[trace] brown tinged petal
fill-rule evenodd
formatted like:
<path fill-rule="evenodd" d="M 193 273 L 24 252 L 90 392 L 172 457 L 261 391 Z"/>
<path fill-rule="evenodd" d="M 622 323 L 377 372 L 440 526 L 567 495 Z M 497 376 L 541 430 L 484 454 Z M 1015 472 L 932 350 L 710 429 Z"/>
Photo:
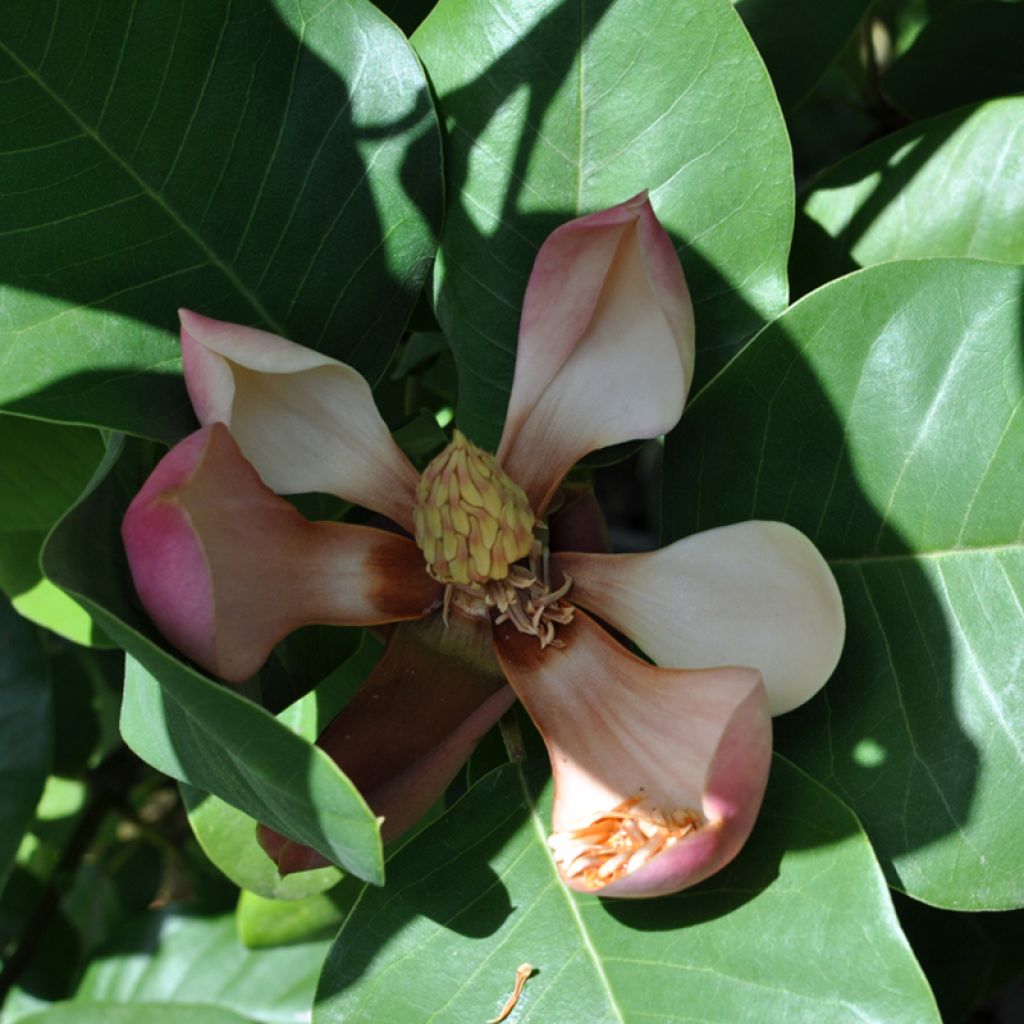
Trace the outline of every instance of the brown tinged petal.
<path fill-rule="evenodd" d="M 563 485 L 558 491 L 548 518 L 549 547 L 552 552 L 561 551 L 607 553 L 612 550 L 607 522 L 591 485 L 574 483 Z"/>
<path fill-rule="evenodd" d="M 317 352 L 264 331 L 208 318 L 187 310 L 180 310 L 182 351 L 186 382 L 200 424 L 227 423 L 242 450 L 271 489 L 282 494 L 313 492 L 331 493 L 387 516 L 412 532 L 411 512 L 418 473 L 394 441 L 376 407 L 368 383 L 354 369 Z"/>
<path fill-rule="evenodd" d="M 121 531 L 136 588 L 143 605 L 169 642 L 210 672 L 234 683 L 246 679 L 263 664 L 276 642 L 306 624 L 369 625 L 421 617 L 441 601 L 441 589 L 423 572 L 422 555 L 411 540 L 388 532 L 347 524 L 306 521 L 293 506 L 266 487 L 222 423 L 215 423 L 187 437 L 163 458 L 127 510 Z"/>
<path fill-rule="evenodd" d="M 498 457 L 511 477 L 524 489 L 535 512 L 542 517 L 553 492 L 570 467 L 587 453 L 619 442 L 653 437 L 671 430 L 680 417 L 694 369 L 694 326 L 692 305 L 678 257 L 654 213 L 645 192 L 613 208 L 573 220 L 552 232 L 538 253 L 524 299 L 513 388 Z"/>
<path fill-rule="evenodd" d="M 799 706 L 824 686 L 838 662 L 846 632 L 841 594 L 824 558 L 802 533 L 782 522 L 750 521 L 698 533 L 654 552 L 612 556 L 565 552 L 551 556 L 556 580 L 561 572 L 573 578 L 572 598 L 630 638 L 661 667 L 702 668 L 727 663 L 749 665 L 761 671 L 773 716 Z"/>
<path fill-rule="evenodd" d="M 555 784 L 551 843 L 560 875 L 571 888 L 604 896 L 645 897 L 667 894 L 695 884 L 726 865 L 736 855 L 752 829 L 764 792 L 771 759 L 771 723 L 760 673 L 748 668 L 721 668 L 699 671 L 659 669 L 628 653 L 584 613 L 578 611 L 572 624 L 559 632 L 565 647 L 541 651 L 537 643 L 507 625 L 495 628 L 495 650 L 511 684 L 543 736 L 551 760 Z"/>
<path fill-rule="evenodd" d="M 374 811 L 383 818 L 381 830 L 384 841 L 395 839 L 415 824 L 440 797 L 484 734 L 511 706 L 515 698 L 491 652 L 490 625 L 486 620 L 470 620 L 455 612 L 446 628 L 438 615 L 417 623 L 403 623 L 394 629 L 382 659 L 351 701 L 316 741 L 351 779 Z M 258 835 L 262 845 L 283 874 L 322 866 L 327 862 L 316 852 L 261 825 Z"/>

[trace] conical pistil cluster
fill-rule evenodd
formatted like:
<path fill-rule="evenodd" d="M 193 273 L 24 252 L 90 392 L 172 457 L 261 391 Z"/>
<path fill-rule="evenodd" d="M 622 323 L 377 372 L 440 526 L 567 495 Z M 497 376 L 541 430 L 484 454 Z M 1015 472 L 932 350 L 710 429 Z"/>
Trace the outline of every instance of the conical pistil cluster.
<path fill-rule="evenodd" d="M 529 555 L 534 546 L 534 517 L 524 493 L 508 476 L 493 457 L 475 446 L 456 429 L 451 444 L 427 466 L 418 484 L 413 512 L 416 542 L 424 554 L 429 574 L 441 583 L 463 585 L 505 579 L 511 564 Z"/>
<path fill-rule="evenodd" d="M 504 471 L 493 456 L 477 448 L 456 429 L 451 443 L 427 466 L 417 486 L 413 515 L 415 538 L 426 559 L 428 574 L 446 585 L 444 604 L 445 622 L 452 606 L 474 617 L 494 613 L 496 624 L 509 621 L 521 632 L 538 638 L 542 647 L 562 645 L 555 635 L 557 627 L 571 623 L 575 608 L 563 600 L 573 581 L 567 576 L 556 590 L 551 588 L 546 571 L 546 549 L 533 531 L 541 532 L 523 491 Z"/>

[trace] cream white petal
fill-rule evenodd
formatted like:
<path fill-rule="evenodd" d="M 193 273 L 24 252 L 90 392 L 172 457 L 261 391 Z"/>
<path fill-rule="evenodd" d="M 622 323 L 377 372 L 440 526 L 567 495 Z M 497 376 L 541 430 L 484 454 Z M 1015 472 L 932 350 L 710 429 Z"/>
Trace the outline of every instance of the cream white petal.
<path fill-rule="evenodd" d="M 657 436 L 673 428 L 681 414 L 693 371 L 694 329 L 692 306 L 679 260 L 644 193 L 614 208 L 564 224 L 550 236 L 538 254 L 525 297 L 508 419 L 498 454 L 509 475 L 523 487 L 539 515 L 568 469 L 586 453 L 621 442 Z"/>
<path fill-rule="evenodd" d="M 242 450 L 271 489 L 279 493 L 327 492 L 386 515 L 411 530 L 411 512 L 418 473 L 394 442 L 375 405 L 368 383 L 354 369 L 319 353 L 263 331 L 212 319 L 181 309 L 181 337 L 186 383 L 201 424 L 220 421 L 229 425 Z"/>
<path fill-rule="evenodd" d="M 845 635 L 845 621 L 839 589 L 823 557 L 802 533 L 781 522 L 750 521 L 695 534 L 658 551 L 632 555 L 556 554 L 552 564 L 574 578 L 570 600 L 586 607 L 637 643 L 659 666 L 696 669 L 724 664 L 748 665 L 762 672 L 773 716 L 803 704 L 825 684 L 838 662 Z"/>

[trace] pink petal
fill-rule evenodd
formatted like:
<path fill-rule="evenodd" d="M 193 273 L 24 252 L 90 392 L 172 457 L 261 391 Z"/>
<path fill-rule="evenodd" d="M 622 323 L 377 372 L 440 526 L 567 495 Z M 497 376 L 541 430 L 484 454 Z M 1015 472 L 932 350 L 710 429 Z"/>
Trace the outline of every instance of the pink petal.
<path fill-rule="evenodd" d="M 515 373 L 508 414 L 498 456 L 509 474 L 524 488 L 537 514 L 541 515 L 557 484 L 576 461 L 588 452 L 624 441 L 657 436 L 670 430 L 680 418 L 694 367 L 694 328 L 692 307 L 679 259 L 643 192 L 619 206 L 569 222 L 551 234 L 538 253 L 524 299 Z"/>
<path fill-rule="evenodd" d="M 243 452 L 270 488 L 279 493 L 327 492 L 374 510 L 412 530 L 411 512 L 418 473 L 394 442 L 376 407 L 368 384 L 355 370 L 326 356 L 263 331 L 207 318 L 181 309 L 181 340 L 186 382 L 197 415 L 203 426 L 219 420 L 229 425 Z"/>
<path fill-rule="evenodd" d="M 413 826 L 438 800 L 485 733 L 515 701 L 491 652 L 489 623 L 453 614 L 447 629 L 437 615 L 423 622 L 404 624 L 394 630 L 384 655 L 361 689 L 317 740 L 359 789 L 375 813 L 383 817 L 382 838 L 389 842 Z M 326 861 L 309 848 L 295 843 L 263 826 L 258 834 L 262 845 L 283 873 L 322 866 Z"/>
<path fill-rule="evenodd" d="M 266 488 L 223 424 L 217 422 L 190 435 L 163 458 L 126 511 L 122 535 L 139 598 L 169 642 L 212 673 L 234 682 L 243 681 L 260 667 L 275 644 L 292 630 L 307 624 L 366 625 L 420 617 L 439 602 L 440 588 L 426 575 L 422 555 L 411 540 L 388 532 L 348 524 L 307 522 L 289 503 Z"/>
<path fill-rule="evenodd" d="M 701 668 L 724 664 L 742 664 L 757 668 L 763 676 L 772 714 L 781 714 L 808 700 L 825 684 L 838 662 L 846 632 L 841 596 L 825 560 L 804 534 L 781 522 L 751 521 L 703 532 L 653 552 L 631 555 L 596 555 L 562 552 L 552 556 L 554 566 L 574 579 L 568 600 L 586 607 L 638 644 L 659 666 L 679 668 Z"/>
<path fill-rule="evenodd" d="M 553 830 L 558 833 L 582 827 L 633 796 L 667 814 L 679 808 L 701 812 L 703 825 L 629 874 L 599 889 L 600 895 L 651 896 L 673 892 L 700 881 L 732 860 L 750 833 L 764 793 L 771 758 L 771 725 L 760 674 L 749 668 L 727 668 L 698 671 L 659 669 L 628 653 L 584 613 L 578 611 L 575 620 L 557 633 L 567 646 L 541 650 L 537 641 L 504 624 L 495 631 L 496 651 L 511 684 L 545 739 L 554 774 Z M 572 887 L 593 892 L 577 875 L 564 880 Z"/>

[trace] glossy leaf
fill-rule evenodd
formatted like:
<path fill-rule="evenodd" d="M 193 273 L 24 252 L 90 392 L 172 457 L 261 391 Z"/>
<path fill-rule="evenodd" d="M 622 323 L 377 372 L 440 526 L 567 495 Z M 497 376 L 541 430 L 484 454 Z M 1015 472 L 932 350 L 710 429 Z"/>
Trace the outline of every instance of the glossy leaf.
<path fill-rule="evenodd" d="M 272 900 L 299 900 L 324 891 L 337 884 L 342 875 L 335 867 L 328 867 L 281 877 L 275 864 L 262 849 L 256 839 L 257 821 L 220 798 L 183 784 L 182 794 L 192 831 L 207 857 L 224 875 L 241 888 Z"/>
<path fill-rule="evenodd" d="M 692 405 L 666 451 L 666 525 L 673 536 L 747 518 L 781 519 L 804 531 L 829 559 L 844 597 L 848 627 L 845 651 L 836 675 L 817 699 L 776 723 L 777 746 L 851 805 L 864 824 L 891 882 L 921 900 L 958 909 L 995 909 L 1024 905 L 1024 835 L 1007 809 L 1023 798 L 1024 718 L 1020 681 L 1024 552 L 1019 497 L 1024 465 L 1024 335 L 1020 314 L 1024 269 L 978 262 L 938 260 L 883 264 L 830 284 L 802 300 L 760 334 Z"/>
<path fill-rule="evenodd" d="M 952 4 L 937 14 L 924 28 L 907 51 L 891 67 L 882 80 L 882 88 L 889 99 L 914 118 L 927 117 L 967 103 L 1013 94 L 1024 89 L 1024 69 L 1020 57 L 1020 42 L 1024 35 L 1024 11 L 1018 3 L 996 2 Z"/>
<path fill-rule="evenodd" d="M 896 893 L 894 901 L 901 924 L 933 988 L 945 1021 L 972 1021 L 971 1011 L 1018 975 L 1024 962 L 1024 910 L 996 913 L 961 913 L 939 910 Z M 1004 1019 L 1013 1020 L 1008 1013 Z"/>
<path fill-rule="evenodd" d="M 852 270 L 892 259 L 960 256 L 1008 262 L 1024 262 L 1024 152 L 1019 141 L 1024 138 L 1024 98 L 1011 98 L 963 109 L 914 124 L 861 149 L 817 178 L 798 218 L 791 263 L 794 290 L 802 293 Z"/>
<path fill-rule="evenodd" d="M 732 0 L 758 48 L 767 66 L 783 109 L 790 110 L 810 91 L 854 34 L 858 24 L 871 5 L 870 0 L 834 0 L 827 4 L 810 0 Z"/>
<path fill-rule="evenodd" d="M 92 1004 L 135 1006 L 139 1024 L 147 1024 L 150 1005 L 180 1006 L 195 1010 L 206 1005 L 228 1012 L 254 1024 L 288 1024 L 308 1018 L 319 963 L 327 943 L 309 943 L 275 950 L 255 951 L 244 948 L 237 937 L 233 914 L 206 918 L 171 908 L 131 921 L 112 946 L 88 968 L 73 998 L 83 1014 Z"/>
<path fill-rule="evenodd" d="M 645 0 L 549 0 L 513 6 L 441 0 L 412 39 L 430 74 L 448 132 L 446 163 L 447 214 L 434 283 L 437 316 L 451 341 L 460 374 L 459 426 L 480 445 L 493 446 L 498 439 L 511 381 L 521 302 L 536 252 L 552 229 L 577 215 L 617 204 L 648 188 L 654 207 L 679 249 L 694 300 L 698 325 L 698 375 L 705 380 L 749 334 L 786 303 L 785 261 L 791 232 L 792 170 L 784 124 L 763 65 L 734 11 L 726 5 L 684 0 L 652 8 Z"/>
<path fill-rule="evenodd" d="M 72 422 L 94 423 L 169 441 L 193 426 L 179 371 L 175 310 L 183 305 L 219 318 L 260 325 L 347 360 L 373 379 L 382 371 L 395 347 L 429 265 L 440 216 L 440 156 L 436 122 L 422 70 L 402 34 L 366 0 L 328 0 L 313 10 L 297 0 L 174 0 L 153 5 L 108 4 L 98 0 L 9 0 L 0 32 L 0 118 L 7 127 L 0 206 L 3 324 L 0 353 L 4 366 L 0 406 Z"/>
<path fill-rule="evenodd" d="M 296 836 L 363 879 L 382 881 L 382 858 L 377 821 L 356 790 L 324 752 L 301 739 L 264 710 L 227 687 L 197 673 L 165 650 L 135 599 L 118 531 L 127 501 L 136 491 L 149 465 L 132 446 L 124 453 L 113 447 L 93 489 L 54 529 L 43 552 L 43 567 L 49 578 L 80 600 L 109 636 L 128 652 L 121 730 L 127 742 L 140 756 L 168 775 L 221 797 L 250 816 Z"/>
<path fill-rule="evenodd" d="M 61 1002 L 37 1013 L 16 1019 L 27 1024 L 252 1024 L 248 1019 L 228 1010 L 216 1007 L 185 1004 L 180 1005 L 138 1004 L 125 1006 L 109 1003 L 97 1003 L 86 1006 L 71 1003 Z"/>
<path fill-rule="evenodd" d="M 525 962 L 534 967 L 512 1019 L 519 1021 L 633 1022 L 647 1019 L 728 1022 L 747 1020 L 879 1020 L 920 1024 L 938 1019 L 930 993 L 902 935 L 871 849 L 849 810 L 800 771 L 781 760 L 776 763 L 764 810 L 748 846 L 733 865 L 696 889 L 654 901 L 607 901 L 570 894 L 557 880 L 545 842 L 549 793 L 537 803 L 516 766 L 488 774 L 444 817 L 389 861 L 390 888 L 367 892 L 348 917 L 326 961 L 317 994 L 314 1024 L 433 1019 L 437 1024 L 494 1018 L 509 994 L 517 966 Z M 812 948 L 828 948 L 830 968 L 825 974 L 815 966 Z"/>
<path fill-rule="evenodd" d="M 236 914 L 239 937 L 247 947 L 256 949 L 295 944 L 333 936 L 343 920 L 351 904 L 361 891 L 364 884 L 350 877 L 346 882 L 332 889 L 293 900 L 268 899 L 250 891 L 241 892 Z"/>
<path fill-rule="evenodd" d="M 31 822 L 50 768 L 52 744 L 52 718 L 50 677 L 40 638 L 40 631 L 19 617 L 0 595 L 0 889 L 2 889 L 18 848 L 21 836 Z"/>
<path fill-rule="evenodd" d="M 50 528 L 78 497 L 105 453 L 99 432 L 0 413 L 0 534 L 0 586 L 21 615 L 80 644 L 103 642 L 85 610 L 44 578 L 38 564 L 41 547 Z"/>

